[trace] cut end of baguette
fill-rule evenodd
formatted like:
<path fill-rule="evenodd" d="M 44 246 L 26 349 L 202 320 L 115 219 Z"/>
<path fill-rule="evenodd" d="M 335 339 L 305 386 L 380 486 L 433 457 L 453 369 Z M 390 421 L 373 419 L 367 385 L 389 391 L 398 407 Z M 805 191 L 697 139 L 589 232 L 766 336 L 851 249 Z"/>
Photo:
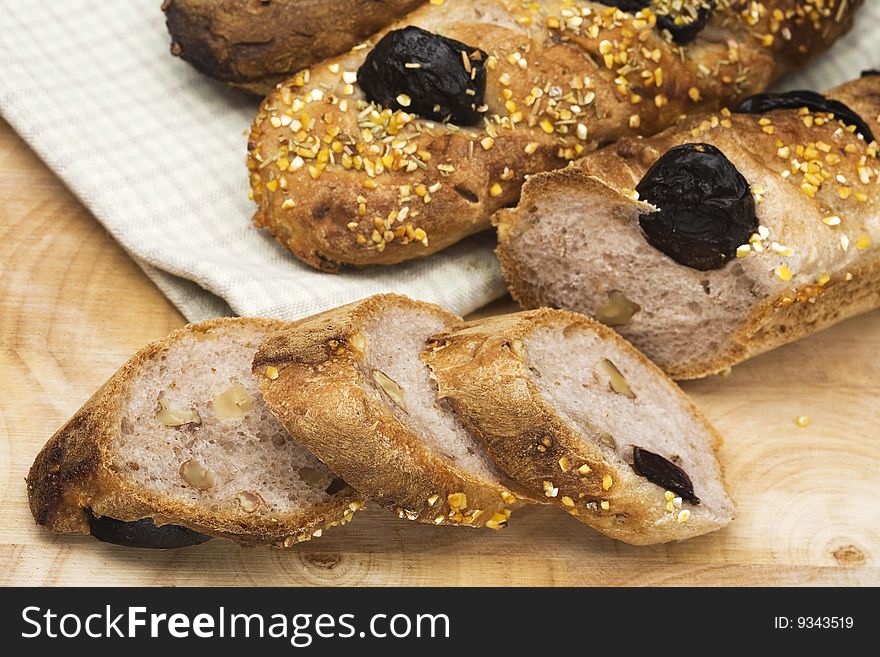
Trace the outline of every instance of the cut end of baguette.
<path fill-rule="evenodd" d="M 221 513 L 238 513 L 244 504 L 248 508 L 257 503 L 257 512 L 267 514 L 299 512 L 330 500 L 326 490 L 336 476 L 308 451 L 291 440 L 281 424 L 271 413 L 260 396 L 258 379 L 249 372 L 253 356 L 264 333 L 251 327 L 217 338 L 212 331 L 191 333 L 180 338 L 173 348 L 145 364 L 138 375 L 138 384 L 123 404 L 119 430 L 111 446 L 114 458 L 109 467 L 131 484 L 194 506 L 209 505 Z"/>
<path fill-rule="evenodd" d="M 362 493 L 393 510 L 402 518 L 433 524 L 503 527 L 512 508 L 522 504 L 482 447 L 438 394 L 429 369 L 420 357 L 430 337 L 461 320 L 436 306 L 393 295 L 381 295 L 304 320 L 268 340 L 255 357 L 255 372 L 271 367 L 279 372 L 278 378 L 263 377 L 262 389 L 268 403 L 290 432 Z"/>
<path fill-rule="evenodd" d="M 484 320 L 438 337 L 449 346 L 428 356 L 443 395 L 447 398 L 506 473 L 534 495 L 559 504 L 573 516 L 616 539 L 635 544 L 648 544 L 688 538 L 722 528 L 732 520 L 735 509 L 724 488 L 721 470 L 714 452 L 721 439 L 685 396 L 661 371 L 607 327 L 575 313 L 545 309 Z M 634 468 L 635 447 L 657 455 L 687 474 L 693 485 L 692 496 L 681 490 L 681 481 L 653 472 L 638 473 Z"/>
<path fill-rule="evenodd" d="M 514 298 L 526 308 L 551 307 L 573 310 L 606 322 L 641 350 L 674 379 L 690 379 L 713 374 L 741 358 L 743 350 L 736 337 L 755 299 L 749 288 L 751 278 L 738 274 L 743 264 L 733 260 L 723 270 L 701 271 L 681 265 L 648 244 L 639 226 L 639 215 L 654 209 L 575 167 L 535 176 L 525 185 L 522 203 L 515 209 L 505 211 L 498 216 L 499 257 Z"/>
<path fill-rule="evenodd" d="M 303 446 L 293 441 L 265 404 L 259 389 L 259 380 L 251 372 L 252 357 L 267 334 L 283 325 L 279 322 L 244 320 L 217 320 L 184 328 L 163 341 L 145 348 L 122 368 L 44 448 L 27 478 L 35 519 L 56 532 L 89 531 L 88 513 L 124 521 L 152 520 L 155 525 L 179 525 L 207 535 L 220 536 L 248 544 L 268 543 L 286 547 L 308 538 L 327 526 L 346 520 L 360 503 L 352 490 Z"/>

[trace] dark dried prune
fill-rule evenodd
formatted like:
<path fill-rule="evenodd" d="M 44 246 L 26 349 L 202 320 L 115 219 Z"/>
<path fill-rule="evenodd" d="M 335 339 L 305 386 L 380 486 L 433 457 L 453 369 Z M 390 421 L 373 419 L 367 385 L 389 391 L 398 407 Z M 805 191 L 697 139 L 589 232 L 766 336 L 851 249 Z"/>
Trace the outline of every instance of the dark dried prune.
<path fill-rule="evenodd" d="M 651 0 L 598 0 L 602 4 L 615 7 L 623 11 L 635 14 L 639 11 L 651 5 Z"/>
<path fill-rule="evenodd" d="M 701 501 L 694 493 L 693 484 L 686 472 L 666 458 L 637 446 L 633 446 L 633 462 L 632 467 L 637 474 L 662 487 L 674 493 L 685 500 L 695 505 L 699 505 Z"/>
<path fill-rule="evenodd" d="M 333 495 L 347 488 L 348 484 L 342 478 L 336 477 L 330 483 L 325 490 L 326 494 Z"/>
<path fill-rule="evenodd" d="M 467 126 L 476 124 L 482 119 L 486 81 L 486 63 L 488 56 L 484 50 L 411 26 L 387 33 L 374 48 L 358 71 L 357 78 L 368 99 L 382 106 L 416 113 L 425 118 Z"/>
<path fill-rule="evenodd" d="M 85 509 L 89 524 L 91 535 L 99 541 L 130 547 L 153 549 L 169 549 L 180 548 L 207 542 L 210 537 L 178 525 L 166 525 L 158 526 L 149 518 L 133 521 L 123 521 L 106 516 L 96 516 L 91 509 Z"/>
<path fill-rule="evenodd" d="M 654 0 L 654 9 L 657 16 L 657 29 L 668 31 L 675 43 L 682 45 L 691 42 L 705 26 L 716 7 L 716 0 L 697 0 L 686 3 L 679 9 L 673 8 L 673 3 L 669 0 Z"/>
<path fill-rule="evenodd" d="M 829 99 L 817 92 L 806 90 L 795 90 L 782 93 L 764 93 L 747 97 L 734 108 L 734 113 L 751 114 L 761 114 L 777 110 L 798 110 L 804 108 L 817 112 L 830 113 L 845 124 L 855 126 L 858 133 L 869 143 L 875 139 L 869 126 L 858 114 L 845 104 L 839 101 Z"/>
<path fill-rule="evenodd" d="M 861 78 L 880 76 L 880 70 L 874 69 L 866 69 L 861 72 Z"/>
<path fill-rule="evenodd" d="M 748 182 L 719 149 L 707 144 L 685 144 L 670 149 L 649 169 L 636 188 L 641 199 L 659 208 L 654 212 L 641 214 L 639 222 L 648 242 L 680 264 L 703 271 L 722 268 L 736 253 L 737 247 L 748 242 L 749 237 L 759 229 L 754 202 Z"/>
<path fill-rule="evenodd" d="M 685 44 L 693 40 L 700 31 L 704 28 L 716 6 L 716 0 L 692 0 L 677 9 L 670 0 L 599 0 L 602 4 L 616 7 L 623 11 L 635 14 L 639 11 L 652 6 L 657 18 L 656 26 L 658 30 L 665 30 L 669 32 L 674 42 L 678 44 Z"/>

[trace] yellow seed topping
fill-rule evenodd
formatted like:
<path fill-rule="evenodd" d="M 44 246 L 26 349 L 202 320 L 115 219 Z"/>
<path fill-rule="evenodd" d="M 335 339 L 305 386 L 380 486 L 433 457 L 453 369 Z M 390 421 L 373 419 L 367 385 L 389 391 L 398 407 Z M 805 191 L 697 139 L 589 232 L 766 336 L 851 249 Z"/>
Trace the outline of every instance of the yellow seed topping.
<path fill-rule="evenodd" d="M 496 513 L 487 521 L 485 525 L 487 528 L 499 530 L 505 527 L 511 513 L 509 509 L 504 509 L 503 511 Z"/>
<path fill-rule="evenodd" d="M 279 371 L 273 366 L 267 366 L 265 370 L 265 376 L 271 380 L 276 380 L 279 376 Z"/>
<path fill-rule="evenodd" d="M 610 489 L 613 483 L 613 478 L 608 474 L 604 474 L 602 482 L 602 488 L 605 492 Z"/>
<path fill-rule="evenodd" d="M 466 508 L 467 504 L 467 498 L 465 493 L 461 492 L 448 495 L 447 500 L 451 509 L 456 510 Z"/>
<path fill-rule="evenodd" d="M 797 426 L 803 428 L 809 425 L 811 419 L 807 416 L 800 416 L 796 418 L 795 422 Z"/>
<path fill-rule="evenodd" d="M 508 504 L 512 504 L 516 502 L 517 498 L 513 494 L 505 490 L 501 492 L 501 497 L 504 502 Z"/>
<path fill-rule="evenodd" d="M 787 266 L 784 265 L 776 269 L 776 274 L 781 280 L 785 281 L 789 281 L 792 279 L 793 275 L 791 271 Z"/>

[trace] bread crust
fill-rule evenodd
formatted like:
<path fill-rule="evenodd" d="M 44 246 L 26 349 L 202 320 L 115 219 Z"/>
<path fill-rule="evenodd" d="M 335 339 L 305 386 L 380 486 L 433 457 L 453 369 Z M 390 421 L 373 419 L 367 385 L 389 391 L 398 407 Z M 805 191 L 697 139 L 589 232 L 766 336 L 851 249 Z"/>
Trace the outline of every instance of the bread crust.
<path fill-rule="evenodd" d="M 437 306 L 394 295 L 379 295 L 305 319 L 267 339 L 254 357 L 254 373 L 261 376 L 261 390 L 269 406 L 289 432 L 343 478 L 374 501 L 394 510 L 401 518 L 433 524 L 503 527 L 511 511 L 525 502 L 520 495 L 514 496 L 508 487 L 482 480 L 435 452 L 393 414 L 383 396 L 369 383 L 364 362 L 363 330 L 368 321 L 393 306 L 434 314 L 451 325 L 462 320 Z M 365 348 L 369 350 L 372 337 L 366 336 Z M 275 378 L 265 376 L 267 366 Z"/>
<path fill-rule="evenodd" d="M 165 0 L 162 5 L 171 39 L 171 53 L 187 61 L 202 73 L 232 86 L 264 97 L 276 84 L 297 71 L 350 49 L 372 34 L 420 5 L 424 0 Z"/>
<path fill-rule="evenodd" d="M 90 533 L 86 508 L 98 516 L 108 516 L 126 522 L 150 517 L 157 526 L 169 524 L 182 526 L 204 535 L 228 539 L 243 545 L 269 545 L 287 547 L 308 539 L 318 530 L 338 524 L 351 518 L 352 505 L 361 506 L 358 496 L 350 487 L 345 489 L 307 514 L 275 514 L 280 522 L 253 515 L 225 513 L 195 506 L 134 486 L 114 472 L 112 446 L 120 425 L 123 400 L 128 397 L 141 367 L 159 356 L 180 338 L 198 331 L 222 330 L 244 324 L 267 330 L 275 330 L 284 326 L 283 322 L 259 319 L 220 318 L 176 330 L 163 340 L 149 345 L 137 353 L 100 388 L 71 419 L 52 436 L 36 458 L 26 478 L 31 511 L 37 523 L 57 533 Z"/>
<path fill-rule="evenodd" d="M 723 440 L 692 403 L 660 370 L 610 329 L 582 315 L 565 311 L 541 309 L 469 322 L 452 331 L 434 337 L 437 346 L 422 356 L 432 369 L 442 397 L 448 400 L 467 427 L 478 436 L 504 471 L 533 494 L 548 500 L 547 484 L 559 491 L 550 499 L 579 520 L 616 539 L 638 545 L 680 540 L 720 529 L 733 518 L 733 505 L 728 501 L 718 517 L 699 513 L 699 506 L 687 522 L 678 522 L 676 515 L 667 511 L 662 488 L 635 474 L 631 467 L 619 459 L 611 460 L 599 447 L 589 444 L 547 402 L 529 376 L 529 363 L 522 341 L 538 326 L 574 327 L 598 333 L 600 338 L 632 353 L 651 375 L 666 381 L 669 397 L 696 420 L 717 449 Z M 603 479 L 610 474 L 614 484 L 603 490 Z M 577 469 L 585 463 L 591 471 L 581 475 Z M 563 469 L 559 460 L 566 459 L 568 469 Z M 608 501 L 608 510 L 602 507 L 602 501 Z"/>
<path fill-rule="evenodd" d="M 793 249 L 793 254 L 782 256 L 767 250 L 737 261 L 737 276 L 746 277 L 751 292 L 748 303 L 735 310 L 736 330 L 725 336 L 720 348 L 708 358 L 668 361 L 659 357 L 650 338 L 641 339 L 631 326 L 616 327 L 675 379 L 701 378 L 786 343 L 799 339 L 850 317 L 880 307 L 880 198 L 876 149 L 832 121 L 822 126 L 807 125 L 797 111 L 776 111 L 763 116 L 741 115 L 696 115 L 652 138 L 623 141 L 588 156 L 564 170 L 536 175 L 525 185 L 519 206 L 496 214 L 499 240 L 498 256 L 512 295 L 525 309 L 558 304 L 539 275 L 523 263 L 518 252 L 533 247 L 523 241 L 532 223 L 539 220 L 529 211 L 547 199 L 583 194 L 618 208 L 618 213 L 638 231 L 638 214 L 651 211 L 651 206 L 633 200 L 629 194 L 649 168 L 667 149 L 683 143 L 702 142 L 716 146 L 739 168 L 754 189 L 767 192 L 756 208 L 759 221 L 771 231 L 769 239 Z M 872 126 L 880 126 L 880 78 L 868 77 L 839 86 L 825 95 L 848 104 Z M 811 144 L 830 146 L 832 151 L 820 157 L 828 178 L 811 197 L 803 188 L 804 175 L 790 171 L 798 147 Z M 682 280 L 726 275 L 734 263 L 709 275 L 668 261 L 681 272 Z M 839 226 L 827 226 L 822 219 L 837 215 L 843 219 Z M 778 273 L 784 264 L 793 274 L 792 281 L 784 281 Z M 832 165 L 827 157 L 840 153 L 839 161 Z M 583 312 L 592 312 L 585 296 Z M 640 268 L 637 252 L 632 267 Z M 773 125 L 760 125 L 769 118 Z"/>
<path fill-rule="evenodd" d="M 526 6 L 516 0 L 447 0 L 441 5 L 427 4 L 369 40 L 365 46 L 286 80 L 265 99 L 251 129 L 248 164 L 256 209 L 254 220 L 308 265 L 331 272 L 346 266 L 388 265 L 431 254 L 489 226 L 490 215 L 517 202 L 525 176 L 558 167 L 602 145 L 628 135 L 653 134 L 671 124 L 682 114 L 710 110 L 763 89 L 783 72 L 822 50 L 848 29 L 860 1 L 834 5 L 836 11 L 810 13 L 796 0 L 737 1 L 716 11 L 704 30 L 684 49 L 668 42 L 653 29 L 654 14 L 645 10 L 636 17 L 600 3 L 551 0 Z M 360 88 L 350 80 L 374 45 L 387 31 L 412 24 L 482 49 L 494 57 L 487 73 L 485 125 L 460 127 L 428 122 L 401 111 L 371 115 Z M 564 21 L 559 27 L 547 27 L 574 7 L 592 12 L 579 27 Z M 781 22 L 771 16 L 776 8 L 786 17 Z"/>

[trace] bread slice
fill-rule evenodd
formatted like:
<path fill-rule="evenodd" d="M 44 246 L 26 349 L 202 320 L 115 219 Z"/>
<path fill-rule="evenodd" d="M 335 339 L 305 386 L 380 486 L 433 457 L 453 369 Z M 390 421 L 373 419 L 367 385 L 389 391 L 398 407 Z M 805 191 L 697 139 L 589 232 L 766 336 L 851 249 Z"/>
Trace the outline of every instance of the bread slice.
<path fill-rule="evenodd" d="M 180 329 L 161 341 L 147 346 L 126 363 L 49 441 L 37 457 L 27 477 L 30 506 L 37 523 L 59 533 L 91 533 L 101 540 L 145 547 L 177 547 L 215 536 L 250 545 L 265 544 L 287 547 L 320 534 L 323 528 L 348 521 L 361 503 L 357 494 L 302 446 L 293 441 L 265 405 L 250 367 L 258 345 L 269 333 L 282 327 L 282 322 L 253 319 L 218 319 Z"/>
<path fill-rule="evenodd" d="M 270 337 L 260 348 L 254 360 L 254 371 L 262 376 L 261 388 L 267 403 L 289 432 L 359 491 L 384 506 L 393 508 L 401 518 L 435 524 L 503 527 L 512 509 L 525 501 L 511 491 L 510 485 L 445 402 L 439 400 L 427 366 L 418 358 L 430 336 L 462 321 L 439 307 L 393 295 L 380 295 L 308 318 Z"/>
<path fill-rule="evenodd" d="M 735 510 L 725 491 L 720 467 L 713 452 L 722 439 L 682 392 L 659 369 L 607 327 L 576 313 L 544 309 L 485 319 L 438 335 L 423 357 L 431 367 L 442 399 L 448 401 L 468 428 L 479 437 L 502 470 L 533 494 L 556 502 L 581 521 L 614 538 L 636 545 L 684 539 L 716 530 L 731 522 Z"/>

